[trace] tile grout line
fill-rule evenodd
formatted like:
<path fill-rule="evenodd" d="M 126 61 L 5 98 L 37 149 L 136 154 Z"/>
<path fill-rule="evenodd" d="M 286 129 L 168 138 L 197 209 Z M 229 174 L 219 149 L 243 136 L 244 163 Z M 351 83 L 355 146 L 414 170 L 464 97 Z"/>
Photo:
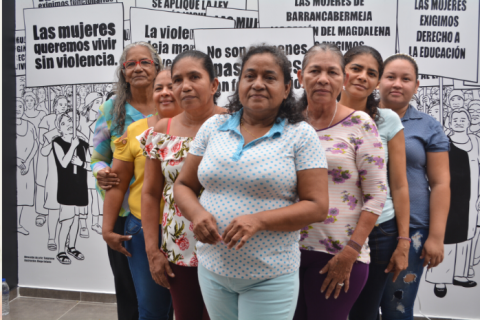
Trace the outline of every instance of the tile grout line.
<path fill-rule="evenodd" d="M 80 303 L 80 301 L 76 301 L 78 302 L 68 310 L 57 319 L 58 320 L 59 320 L 63 317 L 68 313 L 75 307 Z"/>

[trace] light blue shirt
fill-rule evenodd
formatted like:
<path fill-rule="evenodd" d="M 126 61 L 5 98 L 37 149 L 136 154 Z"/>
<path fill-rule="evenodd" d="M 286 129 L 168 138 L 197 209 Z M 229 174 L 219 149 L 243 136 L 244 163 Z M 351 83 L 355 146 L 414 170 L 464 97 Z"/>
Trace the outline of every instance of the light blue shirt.
<path fill-rule="evenodd" d="M 324 150 L 313 128 L 305 122 L 291 124 L 283 118 L 274 124 L 268 133 L 262 137 L 252 141 L 244 146 L 244 139 L 240 132 L 240 121 L 243 110 L 231 115 L 216 115 L 205 122 L 198 132 L 190 148 L 190 153 L 203 157 L 198 169 L 198 178 L 204 188 L 200 201 L 201 205 L 215 217 L 220 235 L 235 217 L 281 208 L 294 204 L 297 199 L 297 171 L 318 168 L 328 168 Z M 299 231 L 286 232 L 272 231 L 260 231 L 250 238 L 240 250 L 230 249 L 223 243 L 212 245 L 197 242 L 197 252 L 199 263 L 208 270 L 222 276 L 245 279 L 267 279 L 297 271 L 300 263 L 299 241 Z"/>
<path fill-rule="evenodd" d="M 388 149 L 388 142 L 399 132 L 404 128 L 398 114 L 393 111 L 389 109 L 378 109 L 380 118 L 376 123 L 380 136 L 385 153 L 385 163 L 389 164 L 388 163 L 389 158 Z M 387 174 L 387 197 L 381 216 L 378 218 L 377 223 L 378 224 L 388 221 L 395 217 L 395 213 L 394 209 L 393 202 L 390 190 L 388 178 L 388 172 Z"/>

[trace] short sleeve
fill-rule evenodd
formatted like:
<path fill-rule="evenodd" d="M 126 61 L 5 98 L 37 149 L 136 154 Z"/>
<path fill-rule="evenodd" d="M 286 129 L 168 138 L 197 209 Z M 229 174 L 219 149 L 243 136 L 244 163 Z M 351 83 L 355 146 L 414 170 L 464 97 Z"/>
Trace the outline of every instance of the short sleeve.
<path fill-rule="evenodd" d="M 449 141 L 443 130 L 441 124 L 433 118 L 428 120 L 430 120 L 430 128 L 429 132 L 430 136 L 426 141 L 426 146 L 425 148 L 426 152 L 442 152 L 449 151 Z"/>
<path fill-rule="evenodd" d="M 295 167 L 296 171 L 318 168 L 328 168 L 325 151 L 321 144 L 319 139 L 314 129 L 306 123 L 302 122 L 299 127 L 300 137 L 296 144 L 295 153 Z"/>
<path fill-rule="evenodd" d="M 370 118 L 364 122 L 358 134 L 357 140 L 362 142 L 356 151 L 356 164 L 359 175 L 359 186 L 362 190 L 363 200 L 363 204 L 362 211 L 367 211 L 381 216 L 387 195 L 387 181 L 385 157 L 384 151 L 374 146 L 381 142 L 376 126 Z"/>
<path fill-rule="evenodd" d="M 131 151 L 131 143 L 138 143 L 137 139 L 132 139 L 130 129 L 129 131 L 130 125 L 129 127 L 124 135 L 124 136 L 118 138 L 114 141 L 115 149 L 113 156 L 113 158 L 124 161 L 129 162 L 134 162 L 135 158 Z"/>
<path fill-rule="evenodd" d="M 197 133 L 194 140 L 190 146 L 189 153 L 198 156 L 203 156 L 206 150 L 210 136 L 211 132 L 217 128 L 217 120 L 220 115 L 215 115 L 207 120 L 201 127 Z"/>
<path fill-rule="evenodd" d="M 141 134 L 136 137 L 139 143 L 144 156 L 152 159 L 156 159 L 163 160 L 167 155 L 169 151 L 168 148 L 168 142 L 174 137 L 169 135 L 153 131 L 155 130 L 151 127 L 146 130 Z"/>
<path fill-rule="evenodd" d="M 394 138 L 397 134 L 399 132 L 404 129 L 404 127 L 402 123 L 400 118 L 397 113 L 388 109 L 384 110 L 388 111 L 385 115 L 385 120 L 387 123 L 387 128 L 389 129 L 387 135 L 387 142 Z"/>

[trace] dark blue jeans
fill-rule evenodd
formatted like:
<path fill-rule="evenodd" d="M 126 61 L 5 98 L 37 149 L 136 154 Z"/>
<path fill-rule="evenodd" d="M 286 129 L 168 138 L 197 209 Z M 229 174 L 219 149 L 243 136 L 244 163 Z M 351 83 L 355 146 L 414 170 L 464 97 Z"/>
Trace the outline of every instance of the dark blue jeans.
<path fill-rule="evenodd" d="M 171 298 L 169 290 L 155 283 L 151 275 L 145 247 L 144 233 L 142 228 L 141 221 L 131 214 L 127 218 L 125 225 L 125 235 L 131 235 L 132 239 L 124 243 L 126 249 L 132 256 L 128 260 L 137 296 L 139 312 L 139 320 L 148 320 L 152 319 L 168 320 L 171 306 Z M 159 235 L 159 246 L 161 246 L 161 229 Z"/>
<path fill-rule="evenodd" d="M 366 284 L 351 310 L 349 316 L 349 320 L 376 320 L 377 318 L 382 297 L 386 287 L 389 274 L 384 272 L 388 265 L 391 257 L 396 248 L 398 233 L 396 219 L 395 218 L 375 226 L 369 236 L 370 255 L 371 261 L 369 265 L 369 275 Z M 400 278 L 396 280 L 399 282 Z"/>

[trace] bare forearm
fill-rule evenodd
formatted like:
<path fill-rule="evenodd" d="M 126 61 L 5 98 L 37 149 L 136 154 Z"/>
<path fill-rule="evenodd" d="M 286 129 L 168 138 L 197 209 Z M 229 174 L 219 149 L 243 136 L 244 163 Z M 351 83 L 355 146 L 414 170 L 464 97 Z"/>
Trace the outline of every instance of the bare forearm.
<path fill-rule="evenodd" d="M 141 201 L 142 203 L 141 215 L 141 219 L 145 240 L 145 245 L 147 254 L 158 251 L 159 245 L 158 238 L 159 240 L 159 231 L 160 209 L 160 198 L 147 193 L 142 193 Z"/>
<path fill-rule="evenodd" d="M 429 236 L 443 242 L 445 233 L 446 224 L 448 216 L 450 205 L 450 186 L 446 183 L 441 184 L 437 184 L 431 187 L 430 204 L 430 215 L 429 232 Z"/>
<path fill-rule="evenodd" d="M 312 223 L 324 221 L 327 215 L 328 207 L 328 201 L 326 204 L 322 204 L 311 201 L 304 200 L 287 207 L 260 212 L 255 214 L 259 219 L 261 223 L 261 230 L 276 231 L 296 231 Z"/>
<path fill-rule="evenodd" d="M 196 214 L 205 210 L 199 201 L 197 194 L 189 187 L 185 185 L 181 183 L 175 183 L 174 188 L 175 200 L 183 216 L 190 221 L 194 220 Z"/>
<path fill-rule="evenodd" d="M 366 242 L 366 240 L 373 229 L 379 216 L 370 212 L 366 211 L 361 211 L 360 217 L 353 233 L 350 239 L 362 245 Z"/>
<path fill-rule="evenodd" d="M 113 232 L 116 221 L 121 208 L 121 207 L 125 193 L 126 192 L 117 187 L 114 187 L 106 192 L 104 201 L 103 214 L 103 222 L 102 231 L 104 235 L 109 232 Z"/>
<path fill-rule="evenodd" d="M 391 190 L 393 201 L 398 232 L 399 236 L 408 238 L 409 236 L 410 211 L 410 207 L 409 192 L 408 185 L 403 187 L 397 188 Z"/>

